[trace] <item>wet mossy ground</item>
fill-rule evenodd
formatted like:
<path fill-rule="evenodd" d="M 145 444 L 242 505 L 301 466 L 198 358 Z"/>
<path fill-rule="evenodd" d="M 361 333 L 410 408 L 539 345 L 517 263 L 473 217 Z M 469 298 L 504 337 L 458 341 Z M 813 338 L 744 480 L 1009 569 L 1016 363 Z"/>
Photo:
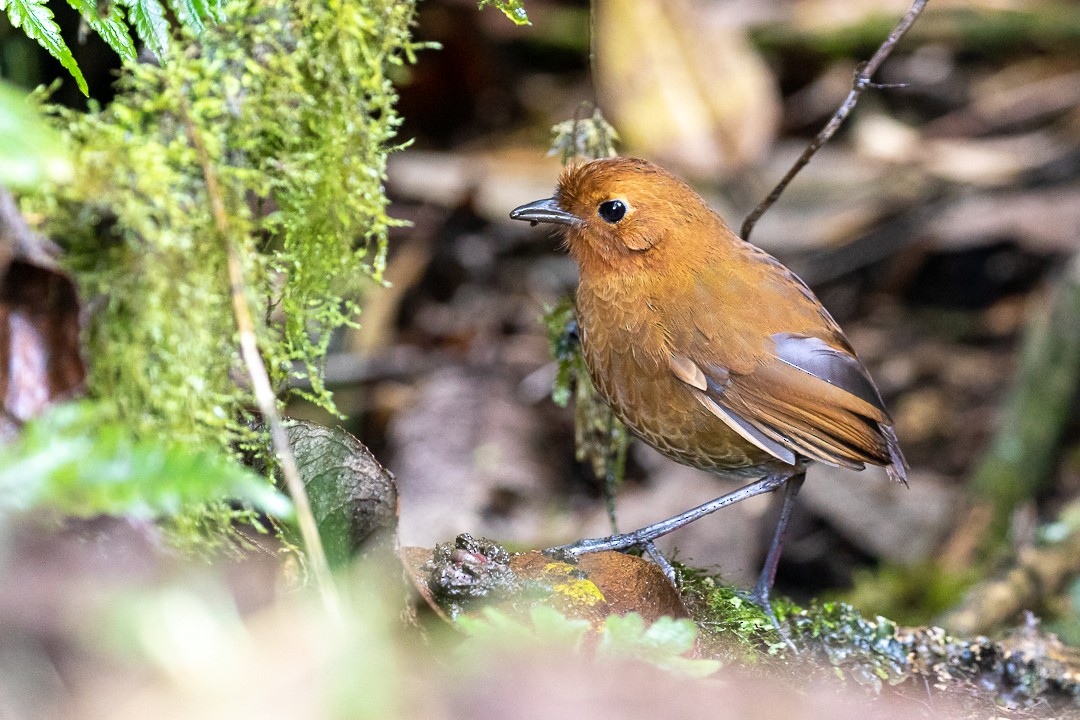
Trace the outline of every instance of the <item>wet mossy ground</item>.
<path fill-rule="evenodd" d="M 772 601 L 780 630 L 746 593 L 692 568 L 680 567 L 681 579 L 678 595 L 652 563 L 618 553 L 596 553 L 575 565 L 534 552 L 511 554 L 492 541 L 461 536 L 453 543 L 440 544 L 425 560 L 416 561 L 416 579 L 446 619 L 476 614 L 489 607 L 525 618 L 527 609 L 545 604 L 568 617 L 588 621 L 600 633 L 612 615 L 639 614 L 647 625 L 664 616 L 690 614 L 699 631 L 692 657 L 806 688 L 829 682 L 864 689 L 868 697 L 890 693 L 916 699 L 933 717 L 937 704 L 948 704 L 952 717 L 1033 717 L 1080 718 L 1080 655 L 1040 628 L 1032 615 L 1023 626 L 998 641 L 982 636 L 955 638 L 939 627 L 908 627 L 881 616 L 869 617 L 843 602 L 814 602 L 802 607 L 781 596 Z M 661 589 L 671 596 L 662 602 L 653 597 Z M 567 592 L 568 587 L 590 589 L 590 593 Z"/>
<path fill-rule="evenodd" d="M 973 717 L 983 717 L 989 708 L 1000 716 L 1080 718 L 1080 655 L 1052 635 L 1041 631 L 1038 620 L 1029 614 L 1026 623 L 999 641 L 983 636 L 955 638 L 939 627 L 906 627 L 880 616 L 870 618 L 843 602 L 814 602 L 802 608 L 783 597 L 773 601 L 774 610 L 794 650 L 761 610 L 747 599 L 745 591 L 718 583 L 714 578 L 684 568 L 683 596 L 703 634 L 703 652 L 742 662 L 770 674 L 800 677 L 811 682 L 824 671 L 849 684 L 863 685 L 871 693 L 893 691 L 908 695 L 919 694 L 932 706 L 934 699 L 947 700 L 970 711 Z"/>

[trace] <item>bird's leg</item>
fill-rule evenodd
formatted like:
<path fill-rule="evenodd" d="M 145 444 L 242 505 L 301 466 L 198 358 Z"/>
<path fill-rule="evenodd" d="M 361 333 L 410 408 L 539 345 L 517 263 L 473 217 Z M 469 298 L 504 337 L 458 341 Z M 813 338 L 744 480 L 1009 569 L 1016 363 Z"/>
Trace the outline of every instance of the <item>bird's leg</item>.
<path fill-rule="evenodd" d="M 598 538 L 583 539 L 571 544 L 549 548 L 543 552 L 550 554 L 575 557 L 585 554 L 603 551 L 621 551 L 640 546 L 646 546 L 656 539 L 722 508 L 751 497 L 773 491 L 791 477 L 790 466 L 784 466 L 786 470 L 778 469 L 770 470 L 766 476 L 732 492 L 671 518 L 634 531 Z"/>
<path fill-rule="evenodd" d="M 765 563 L 751 596 L 753 600 L 766 614 L 789 646 L 794 647 L 781 627 L 771 606 L 769 598 L 774 581 L 788 522 L 790 518 L 795 499 L 805 479 L 805 470 L 791 476 L 785 484 L 780 515 L 770 544 Z"/>
<path fill-rule="evenodd" d="M 653 541 L 648 541 L 642 544 L 644 550 L 661 570 L 673 585 L 678 585 L 678 573 L 670 562 L 655 545 Z"/>

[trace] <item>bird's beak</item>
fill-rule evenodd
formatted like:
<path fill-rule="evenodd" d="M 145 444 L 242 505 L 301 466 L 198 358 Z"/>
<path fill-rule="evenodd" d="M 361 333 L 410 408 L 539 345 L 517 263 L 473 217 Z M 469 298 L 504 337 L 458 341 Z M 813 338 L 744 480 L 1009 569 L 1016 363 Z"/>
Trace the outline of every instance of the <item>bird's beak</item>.
<path fill-rule="evenodd" d="M 579 223 L 579 219 L 574 215 L 565 211 L 559 207 L 555 198 L 548 198 L 529 203 L 516 208 L 510 212 L 510 218 L 517 220 L 530 221 L 534 226 L 538 223 L 548 223 L 570 225 L 575 225 Z"/>

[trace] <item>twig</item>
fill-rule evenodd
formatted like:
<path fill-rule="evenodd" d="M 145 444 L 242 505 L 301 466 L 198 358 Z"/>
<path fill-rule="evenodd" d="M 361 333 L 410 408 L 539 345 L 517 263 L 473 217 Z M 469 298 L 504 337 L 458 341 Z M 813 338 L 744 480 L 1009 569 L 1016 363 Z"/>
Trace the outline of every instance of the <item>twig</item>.
<path fill-rule="evenodd" d="M 31 229 L 22 215 L 12 194 L 5 188 L 0 185 L 0 287 L 2 289 L 4 277 L 12 261 L 19 260 L 51 270 L 58 271 L 55 257 L 60 254 L 58 247 L 50 240 Z"/>
<path fill-rule="evenodd" d="M 308 558 L 327 612 L 335 622 L 341 619 L 340 600 L 305 488 L 285 430 L 277 410 L 277 399 L 258 348 L 253 319 L 247 300 L 242 265 L 237 249 L 229 232 L 225 205 L 209 154 L 192 119 L 186 102 L 182 100 L 180 109 L 188 135 L 201 164 L 216 230 L 227 251 L 227 263 L 233 308 L 238 330 L 241 354 L 247 367 L 258 406 L 270 428 L 273 447 L 278 456 L 287 487 L 297 513 L 298 523 Z"/>
<path fill-rule="evenodd" d="M 25 229 L 25 222 L 17 208 L 14 199 L 6 189 L 0 186 L 0 290 L 2 290 L 8 267 L 15 255 L 16 243 L 15 237 Z"/>
<path fill-rule="evenodd" d="M 912 6 L 871 58 L 857 68 L 849 94 L 840 107 L 772 191 L 745 219 L 741 229 L 741 237 L 748 241 L 751 232 L 758 219 L 774 204 L 792 180 L 810 160 L 815 153 L 832 137 L 853 109 L 859 97 L 866 88 L 879 89 L 901 87 L 904 85 L 883 85 L 871 82 L 871 78 L 892 51 L 895 46 L 920 15 L 928 0 L 915 0 Z"/>

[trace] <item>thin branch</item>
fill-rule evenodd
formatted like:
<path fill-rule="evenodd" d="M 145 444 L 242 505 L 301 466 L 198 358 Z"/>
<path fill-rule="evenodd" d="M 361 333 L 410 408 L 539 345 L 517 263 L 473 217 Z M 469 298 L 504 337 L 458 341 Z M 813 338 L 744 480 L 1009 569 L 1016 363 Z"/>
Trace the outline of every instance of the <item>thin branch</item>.
<path fill-rule="evenodd" d="M 21 260 L 43 268 L 58 271 L 56 258 L 60 253 L 59 248 L 50 240 L 31 229 L 22 215 L 12 194 L 5 188 L 0 185 L 0 288 L 2 288 L 4 277 L 11 262 L 15 260 Z"/>
<path fill-rule="evenodd" d="M 335 622 L 341 619 L 340 600 L 305 488 L 298 469 L 288 438 L 277 409 L 277 399 L 258 348 L 253 319 L 247 300 L 242 265 L 237 248 L 229 232 L 227 213 L 217 177 L 208 152 L 192 119 L 186 102 L 181 101 L 181 114 L 190 140 L 197 154 L 203 173 L 217 233 L 225 245 L 233 308 L 238 330 L 241 354 L 247 367 L 258 406 L 270 428 L 273 447 L 278 456 L 287 487 L 293 501 L 303 542 L 327 612 Z"/>
<path fill-rule="evenodd" d="M 850 92 L 840 107 L 772 191 L 746 218 L 741 229 L 741 237 L 748 241 L 751 232 L 758 219 L 773 205 L 796 175 L 805 167 L 816 152 L 832 137 L 854 108 L 860 95 L 867 88 L 881 89 L 886 88 L 902 87 L 902 85 L 882 85 L 871 82 L 871 78 L 891 53 L 894 47 L 914 23 L 929 0 L 915 0 L 912 6 L 868 62 L 860 64 L 856 71 Z"/>
<path fill-rule="evenodd" d="M 0 186 L 0 290 L 2 290 L 8 267 L 15 256 L 17 243 L 16 237 L 23 232 L 29 232 L 12 196 L 4 187 Z"/>

